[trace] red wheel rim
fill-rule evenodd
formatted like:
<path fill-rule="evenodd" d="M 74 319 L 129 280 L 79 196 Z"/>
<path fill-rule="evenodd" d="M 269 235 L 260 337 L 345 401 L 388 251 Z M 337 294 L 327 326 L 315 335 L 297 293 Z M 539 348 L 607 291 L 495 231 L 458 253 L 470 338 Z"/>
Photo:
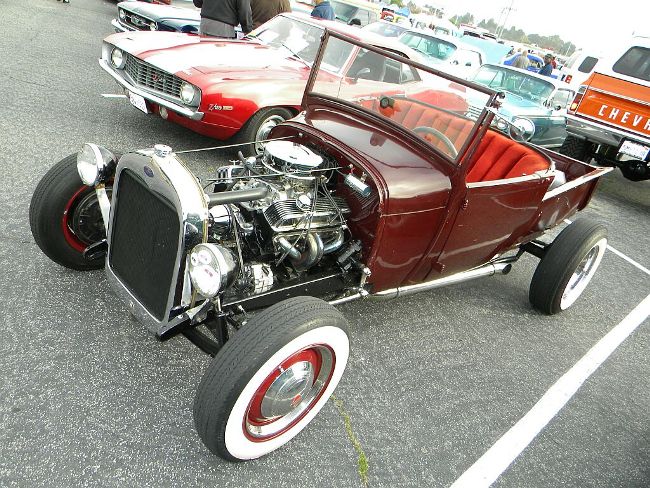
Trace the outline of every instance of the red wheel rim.
<path fill-rule="evenodd" d="M 336 361 L 333 349 L 326 345 L 319 344 L 310 346 L 294 353 L 279 365 L 267 376 L 254 393 L 246 410 L 243 423 L 243 430 L 246 437 L 253 442 L 263 442 L 277 437 L 288 431 L 304 418 L 322 397 L 332 377 Z"/>
<path fill-rule="evenodd" d="M 85 250 L 88 245 L 82 242 L 71 230 L 69 223 L 70 213 L 80 196 L 90 188 L 86 186 L 83 186 L 74 193 L 65 206 L 62 219 L 62 229 L 65 240 L 72 248 L 81 253 Z"/>

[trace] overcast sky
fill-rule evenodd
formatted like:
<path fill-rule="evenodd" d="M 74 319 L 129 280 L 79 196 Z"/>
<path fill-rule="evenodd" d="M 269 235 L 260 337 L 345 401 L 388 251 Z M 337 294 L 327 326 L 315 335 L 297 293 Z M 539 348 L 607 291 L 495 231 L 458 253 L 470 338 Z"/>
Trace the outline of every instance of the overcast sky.
<path fill-rule="evenodd" d="M 444 7 L 447 14 L 451 15 L 471 12 L 477 20 L 493 18 L 498 21 L 503 9 L 512 5 L 513 9 L 507 19 L 506 28 L 514 26 L 522 29 L 526 32 L 544 35 L 552 35 L 556 34 L 566 41 L 571 41 L 579 47 L 605 50 L 611 43 L 634 33 L 650 36 L 650 0 L 617 0 L 613 1 L 581 0 L 416 0 L 420 4 L 432 4 Z"/>

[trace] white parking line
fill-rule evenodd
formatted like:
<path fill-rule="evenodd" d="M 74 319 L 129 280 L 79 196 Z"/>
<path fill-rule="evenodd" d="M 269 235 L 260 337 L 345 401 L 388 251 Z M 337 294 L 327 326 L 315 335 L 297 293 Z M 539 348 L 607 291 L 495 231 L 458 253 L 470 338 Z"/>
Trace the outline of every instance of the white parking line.
<path fill-rule="evenodd" d="M 122 94 L 101 94 L 102 97 L 107 98 L 126 98 L 126 95 Z"/>
<path fill-rule="evenodd" d="M 566 373 L 551 387 L 530 411 L 496 442 L 493 446 L 453 483 L 452 488 L 472 488 L 489 487 L 510 465 L 575 394 L 580 387 L 627 337 L 650 316 L 650 294 L 617 325 L 594 346 Z"/>

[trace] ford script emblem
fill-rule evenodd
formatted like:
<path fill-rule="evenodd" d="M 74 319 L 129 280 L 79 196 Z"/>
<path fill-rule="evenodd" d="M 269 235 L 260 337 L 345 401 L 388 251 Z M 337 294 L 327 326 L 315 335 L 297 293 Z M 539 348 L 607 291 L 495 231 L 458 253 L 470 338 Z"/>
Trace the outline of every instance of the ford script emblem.
<path fill-rule="evenodd" d="M 143 169 L 146 176 L 154 178 L 154 173 L 152 169 L 150 167 L 146 166 L 145 165 Z"/>

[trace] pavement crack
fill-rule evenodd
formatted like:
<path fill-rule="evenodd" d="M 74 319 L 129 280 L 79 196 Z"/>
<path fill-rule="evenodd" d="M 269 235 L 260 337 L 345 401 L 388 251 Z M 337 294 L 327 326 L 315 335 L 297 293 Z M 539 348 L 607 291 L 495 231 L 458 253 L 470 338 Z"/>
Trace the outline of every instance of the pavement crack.
<path fill-rule="evenodd" d="M 353 430 L 351 420 L 349 415 L 345 410 L 343 402 L 334 395 L 331 396 L 331 397 L 341 417 L 343 418 L 346 432 L 358 456 L 357 464 L 358 466 L 357 470 L 364 488 L 368 486 L 368 478 L 369 464 L 360 442 Z"/>

